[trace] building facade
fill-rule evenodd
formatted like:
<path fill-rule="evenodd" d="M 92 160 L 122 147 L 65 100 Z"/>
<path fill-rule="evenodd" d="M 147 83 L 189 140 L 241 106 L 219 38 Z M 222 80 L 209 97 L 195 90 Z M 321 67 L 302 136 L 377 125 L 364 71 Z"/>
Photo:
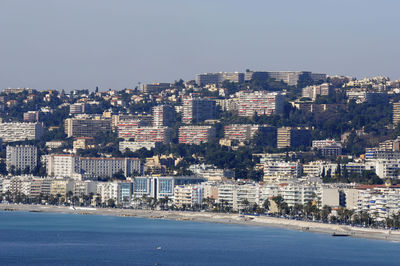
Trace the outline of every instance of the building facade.
<path fill-rule="evenodd" d="M 194 144 L 199 145 L 202 143 L 206 143 L 211 142 L 215 140 L 216 132 L 214 127 L 210 126 L 181 126 L 179 129 L 179 143 L 186 144 Z"/>
<path fill-rule="evenodd" d="M 13 123 L 0 123 L 0 138 L 5 142 L 23 141 L 28 140 L 35 140 L 39 139 L 43 135 L 44 129 L 42 123 L 20 123 L 17 122 Z"/>
<path fill-rule="evenodd" d="M 183 111 L 182 122 L 186 124 L 196 123 L 201 122 L 208 119 L 216 119 L 216 104 L 215 100 L 203 98 L 186 97 L 183 101 Z"/>
<path fill-rule="evenodd" d="M 251 92 L 243 91 L 239 91 L 238 94 L 238 115 L 241 116 L 251 117 L 255 115 L 266 115 L 279 114 L 283 112 L 284 102 L 284 96 L 280 93 L 275 92 L 257 91 Z"/>
<path fill-rule="evenodd" d="M 19 146 L 7 146 L 6 151 L 6 162 L 7 170 L 10 171 L 11 169 L 23 171 L 27 169 L 30 171 L 34 170 L 37 166 L 38 155 L 37 154 L 37 147 L 29 145 L 22 146 L 18 145 Z"/>

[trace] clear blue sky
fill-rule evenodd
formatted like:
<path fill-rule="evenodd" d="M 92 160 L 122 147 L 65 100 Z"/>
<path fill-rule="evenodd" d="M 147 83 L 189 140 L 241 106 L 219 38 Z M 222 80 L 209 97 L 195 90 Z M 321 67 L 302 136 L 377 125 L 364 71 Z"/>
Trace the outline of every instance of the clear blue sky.
<path fill-rule="evenodd" d="M 243 71 L 247 68 L 255 70 L 306 70 L 331 74 L 347 74 L 358 78 L 382 74 L 394 79 L 400 78 L 400 15 L 400 1 L 396 0 L 281 0 L 277 1 L 259 0 L 142 0 L 0 0 L 0 88 L 11 87 L 29 87 L 37 89 L 67 89 L 100 87 L 100 89 L 134 87 L 139 82 L 169 82 L 180 78 L 193 80 L 196 73 L 219 71 Z"/>

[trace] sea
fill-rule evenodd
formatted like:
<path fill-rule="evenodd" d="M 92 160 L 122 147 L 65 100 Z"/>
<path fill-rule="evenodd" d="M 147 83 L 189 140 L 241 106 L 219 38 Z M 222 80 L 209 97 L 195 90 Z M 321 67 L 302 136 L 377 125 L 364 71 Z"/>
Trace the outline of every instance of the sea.
<path fill-rule="evenodd" d="M 400 265 L 400 244 L 377 240 L 359 239 L 347 237 L 335 237 L 323 234 L 274 228 L 210 223 L 110 216 L 85 215 L 7 211 L 2 211 L 0 215 L 0 265 L 324 265 Z"/>

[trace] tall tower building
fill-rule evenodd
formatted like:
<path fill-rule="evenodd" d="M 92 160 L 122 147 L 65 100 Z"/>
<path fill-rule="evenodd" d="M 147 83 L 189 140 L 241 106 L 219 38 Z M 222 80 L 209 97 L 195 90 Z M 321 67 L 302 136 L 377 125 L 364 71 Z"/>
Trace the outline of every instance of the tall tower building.
<path fill-rule="evenodd" d="M 20 170 L 22 171 L 28 168 L 31 172 L 37 165 L 37 147 L 35 146 L 27 145 L 25 146 L 7 146 L 6 151 L 6 162 L 7 170 L 9 170 L 13 168 L 16 170 Z"/>
<path fill-rule="evenodd" d="M 209 119 L 216 119 L 216 104 L 215 100 L 202 98 L 194 98 L 190 97 L 184 99 L 183 108 L 183 113 L 182 122 L 187 124 L 200 122 Z"/>
<path fill-rule="evenodd" d="M 394 102 L 393 105 L 393 124 L 397 126 L 400 121 L 400 102 Z"/>
<path fill-rule="evenodd" d="M 171 126 L 175 121 L 175 110 L 173 106 L 167 105 L 160 105 L 153 107 L 153 126 L 157 127 L 162 126 Z"/>
<path fill-rule="evenodd" d="M 305 146 L 309 146 L 311 141 L 311 137 L 310 130 L 307 128 L 286 127 L 282 127 L 277 129 L 277 148 L 298 147 L 303 145 Z"/>

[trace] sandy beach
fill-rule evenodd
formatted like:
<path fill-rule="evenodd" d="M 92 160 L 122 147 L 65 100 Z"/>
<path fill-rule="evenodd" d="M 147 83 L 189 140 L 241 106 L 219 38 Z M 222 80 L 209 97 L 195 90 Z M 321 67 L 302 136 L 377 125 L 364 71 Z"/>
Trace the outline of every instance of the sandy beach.
<path fill-rule="evenodd" d="M 310 232 L 329 234 L 345 234 L 353 237 L 400 242 L 400 231 L 392 231 L 380 229 L 374 229 L 354 227 L 346 225 L 327 224 L 314 222 L 302 221 L 262 216 L 253 216 L 241 215 L 236 213 L 232 214 L 204 212 L 161 211 L 151 210 L 118 209 L 112 208 L 73 208 L 61 206 L 39 205 L 7 204 L 0 204 L 0 211 L 16 211 L 39 212 L 47 212 L 71 214 L 90 215 L 103 215 L 146 218 L 155 219 L 161 219 L 185 221 L 192 221 L 212 223 L 237 224 L 240 225 L 272 227 Z"/>

